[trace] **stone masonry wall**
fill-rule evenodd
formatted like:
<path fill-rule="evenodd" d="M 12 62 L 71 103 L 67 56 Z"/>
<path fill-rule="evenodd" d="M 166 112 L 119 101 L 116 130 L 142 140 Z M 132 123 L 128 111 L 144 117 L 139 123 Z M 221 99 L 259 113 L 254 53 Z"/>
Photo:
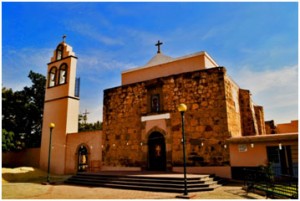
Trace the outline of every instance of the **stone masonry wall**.
<path fill-rule="evenodd" d="M 240 89 L 239 92 L 241 117 L 242 133 L 243 136 L 256 135 L 258 132 L 254 109 L 253 104 L 251 98 L 250 91 L 248 90 Z"/>
<path fill-rule="evenodd" d="M 147 112 L 147 91 L 144 83 L 138 83 L 105 90 L 104 93 L 103 124 L 103 149 L 102 154 L 104 165 L 119 166 L 140 166 L 139 162 L 141 161 L 141 146 L 140 148 L 141 138 L 140 134 L 142 130 L 141 116 Z"/>
<path fill-rule="evenodd" d="M 227 105 L 226 110 L 227 108 L 227 114 L 228 128 L 230 133 L 232 137 L 240 137 L 241 135 L 241 122 L 239 96 L 239 88 L 237 84 L 228 76 L 225 76 L 225 92 Z"/>
<path fill-rule="evenodd" d="M 277 129 L 275 125 L 275 124 L 274 120 L 269 120 L 271 121 L 265 121 L 265 126 L 266 134 L 274 134 L 278 132 L 276 131 Z"/>
<path fill-rule="evenodd" d="M 265 135 L 266 133 L 266 131 L 264 119 L 264 114 L 263 107 L 261 106 L 254 106 L 256 120 L 258 128 L 258 135 Z"/>
<path fill-rule="evenodd" d="M 173 112 L 171 120 L 171 127 L 173 139 L 173 165 L 180 165 L 182 164 L 181 123 L 180 114 L 175 110 L 180 103 L 185 103 L 189 109 L 186 113 L 186 124 L 185 128 L 186 134 L 187 147 L 186 151 L 189 165 L 219 165 L 226 164 L 229 160 L 228 152 L 224 147 L 225 141 L 229 136 L 227 120 L 225 96 L 224 77 L 226 73 L 225 68 L 220 67 L 201 71 L 174 76 L 168 78 L 163 88 L 163 91 L 168 94 L 165 100 L 168 110 Z"/>
<path fill-rule="evenodd" d="M 168 128 L 164 131 L 166 138 L 167 147 L 171 147 L 170 160 L 172 166 L 182 165 L 182 147 L 181 118 L 180 114 L 177 110 L 177 106 L 181 103 L 185 103 L 189 109 L 185 112 L 186 150 L 189 165 L 223 165 L 229 163 L 229 154 L 228 149 L 225 144 L 225 140 L 231 137 L 231 133 L 237 136 L 241 129 L 239 125 L 239 114 L 237 108 L 237 98 L 238 94 L 231 95 L 232 91 L 237 91 L 237 87 L 226 78 L 226 69 L 222 67 L 213 68 L 176 75 L 169 76 L 148 81 L 127 85 L 105 90 L 104 95 L 103 122 L 103 165 L 118 166 L 147 166 L 145 158 L 145 150 L 147 150 L 147 143 L 142 143 L 141 134 L 144 130 L 145 123 L 141 123 L 141 116 L 155 115 L 149 109 L 149 98 L 152 92 L 159 93 L 161 103 L 161 110 L 157 113 L 170 113 L 170 118 L 166 124 Z"/>

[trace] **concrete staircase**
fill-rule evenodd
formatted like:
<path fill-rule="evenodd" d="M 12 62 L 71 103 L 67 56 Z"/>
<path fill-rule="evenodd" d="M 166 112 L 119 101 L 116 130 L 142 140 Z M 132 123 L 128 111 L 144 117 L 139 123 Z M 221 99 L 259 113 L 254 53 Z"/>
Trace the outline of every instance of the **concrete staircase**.
<path fill-rule="evenodd" d="M 78 173 L 65 181 L 66 184 L 86 186 L 103 187 L 123 189 L 142 190 L 146 191 L 165 192 L 170 192 L 183 193 L 184 189 L 184 185 L 183 174 L 168 174 L 164 173 L 160 174 L 146 174 L 148 173 L 140 174 L 118 174 L 96 173 Z M 197 175 L 187 174 L 187 184 L 188 192 L 211 191 L 220 186 L 221 180 L 217 178 L 210 175 Z"/>

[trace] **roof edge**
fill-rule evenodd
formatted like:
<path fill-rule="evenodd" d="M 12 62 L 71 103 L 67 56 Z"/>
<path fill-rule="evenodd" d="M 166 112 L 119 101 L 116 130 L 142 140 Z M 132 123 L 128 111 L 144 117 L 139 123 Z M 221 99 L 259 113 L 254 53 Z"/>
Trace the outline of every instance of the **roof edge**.
<path fill-rule="evenodd" d="M 286 141 L 298 139 L 298 133 L 287 133 L 283 134 L 271 134 L 263 135 L 249 136 L 237 137 L 233 137 L 229 139 L 225 140 L 228 141 L 230 143 L 234 144 L 239 143 L 250 143 L 255 142 L 278 141 Z"/>
<path fill-rule="evenodd" d="M 150 65 L 144 64 L 146 65 L 141 66 L 126 70 L 122 71 L 121 74 L 129 73 L 132 72 L 145 69 L 147 68 L 151 68 L 152 67 L 161 65 L 174 62 L 185 59 L 198 56 L 203 55 L 207 57 L 211 62 L 217 66 L 218 66 L 218 65 L 207 52 L 203 51 L 199 51 L 201 52 L 198 52 L 191 54 L 183 56 L 176 58 L 175 58 L 171 61 L 169 61 L 167 62 L 154 65 Z"/>

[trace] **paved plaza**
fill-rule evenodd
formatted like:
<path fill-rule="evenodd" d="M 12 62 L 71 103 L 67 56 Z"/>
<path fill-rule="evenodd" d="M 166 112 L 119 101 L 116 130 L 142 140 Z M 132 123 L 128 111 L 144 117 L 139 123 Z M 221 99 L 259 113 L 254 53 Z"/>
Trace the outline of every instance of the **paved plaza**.
<path fill-rule="evenodd" d="M 61 184 L 59 185 L 43 185 L 39 183 L 2 183 L 2 198 L 5 199 L 176 199 L 177 193 L 169 193 L 153 192 L 130 190 L 124 190 L 107 188 L 91 187 L 73 186 Z M 253 193 L 247 193 L 242 189 L 241 185 L 229 185 L 223 186 L 218 188 L 213 191 L 205 192 L 190 193 L 190 195 L 194 195 L 193 199 L 264 199 L 264 197 L 258 195 Z"/>
<path fill-rule="evenodd" d="M 175 193 L 152 192 L 133 190 L 126 190 L 96 187 L 77 186 L 67 185 L 62 182 L 70 176 L 57 176 L 51 175 L 51 181 L 56 182 L 51 185 L 42 185 L 42 182 L 46 181 L 46 172 L 30 167 L 19 167 L 17 168 L 2 168 L 2 198 L 5 199 L 176 199 L 176 196 L 181 194 Z M 194 195 L 193 199 L 264 199 L 264 197 L 253 193 L 246 193 L 242 188 L 242 183 L 236 182 L 231 182 L 226 185 L 217 188 L 213 191 L 190 193 L 190 195 Z M 120 175 L 125 173 L 119 172 Z"/>

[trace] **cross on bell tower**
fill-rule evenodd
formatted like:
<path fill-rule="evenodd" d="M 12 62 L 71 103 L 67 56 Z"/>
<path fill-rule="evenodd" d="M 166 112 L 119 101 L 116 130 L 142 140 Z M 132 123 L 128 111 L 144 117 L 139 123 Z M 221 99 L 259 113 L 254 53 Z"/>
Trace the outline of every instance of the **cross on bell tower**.
<path fill-rule="evenodd" d="M 64 43 L 67 36 L 66 35 L 63 35 L 62 39 L 63 37 L 63 41 Z"/>
<path fill-rule="evenodd" d="M 158 47 L 157 53 L 160 53 L 160 46 L 164 43 L 160 42 L 160 40 L 158 40 L 157 44 L 154 45 Z"/>

